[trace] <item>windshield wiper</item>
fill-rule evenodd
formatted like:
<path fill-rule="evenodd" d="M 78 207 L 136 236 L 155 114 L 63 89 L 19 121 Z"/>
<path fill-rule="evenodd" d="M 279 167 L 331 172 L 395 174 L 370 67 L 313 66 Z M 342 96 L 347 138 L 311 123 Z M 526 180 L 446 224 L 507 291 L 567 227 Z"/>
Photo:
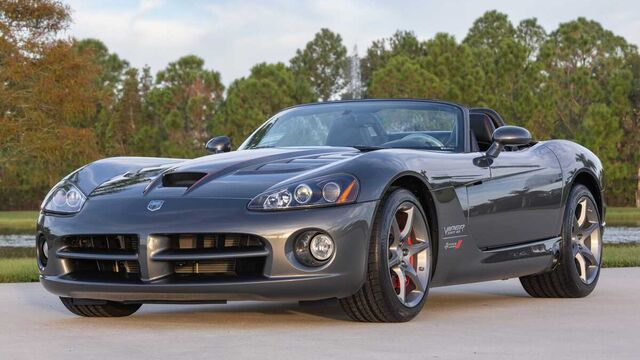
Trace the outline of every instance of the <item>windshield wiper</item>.
<path fill-rule="evenodd" d="M 363 145 L 354 145 L 350 147 L 352 147 L 362 152 L 365 152 L 378 150 L 387 149 L 386 147 L 373 146 Z"/>

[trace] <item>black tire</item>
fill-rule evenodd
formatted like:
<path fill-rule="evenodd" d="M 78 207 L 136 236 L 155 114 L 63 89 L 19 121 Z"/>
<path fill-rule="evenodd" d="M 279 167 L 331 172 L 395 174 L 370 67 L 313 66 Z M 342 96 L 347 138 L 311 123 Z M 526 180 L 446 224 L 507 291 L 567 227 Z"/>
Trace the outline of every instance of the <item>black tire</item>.
<path fill-rule="evenodd" d="M 143 304 L 127 304 L 109 301 L 104 304 L 93 304 L 83 305 L 75 304 L 73 298 L 59 297 L 64 306 L 71 312 L 76 315 L 86 317 L 123 317 L 131 315 L 137 311 L 141 306 Z"/>
<path fill-rule="evenodd" d="M 355 321 L 368 322 L 406 322 L 415 317 L 421 310 L 428 295 L 428 281 L 425 287 L 424 295 L 417 305 L 410 307 L 405 306 L 399 299 L 396 291 L 392 285 L 389 264 L 388 252 L 389 246 L 389 234 L 392 220 L 401 204 L 409 202 L 417 208 L 429 231 L 428 224 L 423 210 L 418 199 L 410 191 L 400 188 L 391 192 L 383 199 L 374 221 L 369 247 L 368 264 L 365 282 L 356 294 L 339 300 L 340 305 L 349 317 Z M 431 259 L 428 266 L 432 266 L 433 261 Z M 431 268 L 428 274 L 430 281 Z M 432 243 L 427 251 L 431 251 Z"/>
<path fill-rule="evenodd" d="M 577 183 L 571 190 L 565 210 L 561 235 L 562 237 L 559 254 L 558 262 L 552 270 L 544 273 L 526 276 L 520 278 L 521 283 L 525 290 L 530 296 L 540 298 L 578 298 L 587 296 L 594 290 L 597 284 L 600 272 L 601 258 L 602 251 L 599 252 L 599 259 L 594 280 L 589 284 L 582 281 L 578 270 L 575 263 L 572 247 L 572 232 L 574 219 L 574 215 L 580 199 L 588 198 L 593 204 L 597 204 L 592 194 L 587 187 Z M 596 208 L 595 214 L 597 218 L 599 231 L 602 231 L 600 215 Z"/>

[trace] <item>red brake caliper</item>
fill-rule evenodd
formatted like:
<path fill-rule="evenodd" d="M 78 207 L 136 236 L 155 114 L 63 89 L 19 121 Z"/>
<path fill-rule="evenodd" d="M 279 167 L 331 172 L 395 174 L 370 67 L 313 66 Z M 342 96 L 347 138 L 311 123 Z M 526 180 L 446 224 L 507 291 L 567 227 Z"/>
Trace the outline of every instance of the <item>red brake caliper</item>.
<path fill-rule="evenodd" d="M 399 278 L 394 272 L 393 274 L 393 278 L 392 278 L 394 290 L 398 293 L 400 292 L 400 287 Z M 410 288 L 411 284 L 411 280 L 407 277 L 405 277 L 405 288 L 407 292 L 414 290 L 412 289 L 414 288 Z M 410 246 L 412 245 L 412 237 L 410 234 L 407 240 L 407 245 Z M 414 257 L 410 257 L 409 262 L 411 267 L 414 267 Z"/>
<path fill-rule="evenodd" d="M 394 289 L 398 295 L 400 292 L 400 287 L 399 280 L 398 276 L 394 273 L 392 273 L 392 280 Z"/>

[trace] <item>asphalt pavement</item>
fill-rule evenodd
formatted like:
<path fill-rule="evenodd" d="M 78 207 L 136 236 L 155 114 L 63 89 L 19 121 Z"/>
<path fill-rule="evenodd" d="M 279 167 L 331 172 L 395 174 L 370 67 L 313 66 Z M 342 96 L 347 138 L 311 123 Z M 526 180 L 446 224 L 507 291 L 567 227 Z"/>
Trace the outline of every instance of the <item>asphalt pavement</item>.
<path fill-rule="evenodd" d="M 411 359 L 435 358 L 540 359 L 640 359 L 640 268 L 603 269 L 597 289 L 591 296 L 581 299 L 534 299 L 527 296 L 516 279 L 433 289 L 422 313 L 411 322 L 400 324 L 370 324 L 351 322 L 342 313 L 338 305 L 332 302 L 299 305 L 295 302 L 234 302 L 224 305 L 144 305 L 139 312 L 129 318 L 93 319 L 76 317 L 68 312 L 56 297 L 47 293 L 39 284 L 0 284 L 0 359 L 154 359 L 158 358 L 203 359 L 234 359 L 238 358 L 289 359 L 329 358 L 338 359 Z"/>

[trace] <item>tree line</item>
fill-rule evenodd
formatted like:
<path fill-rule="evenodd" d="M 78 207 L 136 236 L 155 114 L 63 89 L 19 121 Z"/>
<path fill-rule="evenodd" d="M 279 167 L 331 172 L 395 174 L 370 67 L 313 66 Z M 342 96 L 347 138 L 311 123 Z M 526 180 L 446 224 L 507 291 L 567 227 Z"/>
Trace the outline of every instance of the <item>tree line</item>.
<path fill-rule="evenodd" d="M 513 24 L 505 14 L 490 10 L 477 19 L 461 42 L 449 34 L 439 33 L 429 39 L 419 39 L 412 31 L 400 31 L 371 43 L 362 56 L 346 47 L 340 35 L 323 28 L 302 48 L 295 51 L 287 63 L 260 63 L 251 68 L 249 75 L 235 80 L 225 89 L 219 72 L 206 67 L 203 59 L 195 55 L 182 56 L 154 74 L 148 67 L 137 69 L 96 39 L 77 39 L 60 37 L 71 21 L 69 7 L 56 0 L 0 1 L 0 209 L 36 209 L 48 189 L 63 176 L 82 165 L 104 157 L 125 155 L 191 158 L 205 154 L 203 144 L 214 135 L 228 134 L 236 146 L 256 127 L 281 108 L 307 102 L 362 98 L 428 98 L 449 100 L 470 106 L 487 106 L 499 111 L 508 123 L 527 127 L 537 139 L 566 138 L 587 146 L 603 160 L 607 179 L 607 200 L 610 205 L 629 206 L 640 200 L 638 173 L 640 169 L 640 57 L 637 47 L 591 20 L 581 18 L 561 24 L 550 33 L 533 18 Z"/>

